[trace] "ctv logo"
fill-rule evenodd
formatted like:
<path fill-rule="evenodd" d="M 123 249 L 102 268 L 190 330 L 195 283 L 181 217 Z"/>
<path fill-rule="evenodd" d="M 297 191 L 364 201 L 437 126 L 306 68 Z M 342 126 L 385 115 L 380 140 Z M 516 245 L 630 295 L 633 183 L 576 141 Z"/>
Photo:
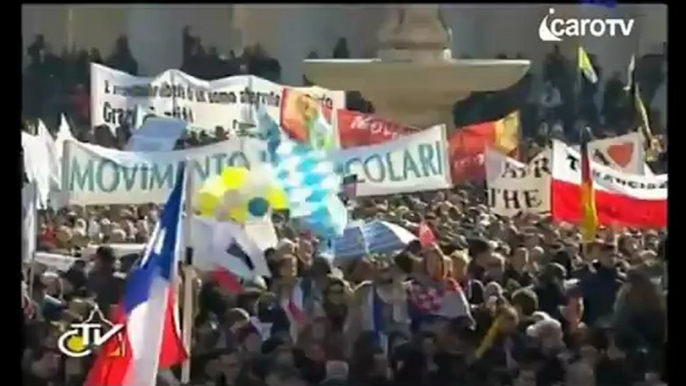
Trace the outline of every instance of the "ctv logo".
<path fill-rule="evenodd" d="M 90 314 L 87 320 L 81 323 L 73 323 L 69 327 L 58 339 L 57 346 L 62 353 L 73 358 L 80 358 L 90 355 L 94 348 L 102 347 L 109 339 L 116 339 L 116 347 L 110 352 L 106 353 L 108 357 L 120 357 L 124 355 L 123 324 L 113 324 L 103 316 L 99 309 L 95 308 Z M 94 323 L 93 320 L 96 313 L 100 318 L 103 323 Z"/>
<path fill-rule="evenodd" d="M 635 20 L 633 19 L 627 20 L 615 18 L 601 19 L 579 19 L 573 18 L 567 19 L 553 18 L 549 21 L 548 19 L 555 13 L 554 9 L 550 7 L 549 14 L 544 17 L 539 26 L 539 37 L 542 41 L 559 42 L 563 40 L 563 37 L 570 37 L 585 36 L 589 35 L 597 37 L 606 36 L 628 36 L 631 34 Z"/>

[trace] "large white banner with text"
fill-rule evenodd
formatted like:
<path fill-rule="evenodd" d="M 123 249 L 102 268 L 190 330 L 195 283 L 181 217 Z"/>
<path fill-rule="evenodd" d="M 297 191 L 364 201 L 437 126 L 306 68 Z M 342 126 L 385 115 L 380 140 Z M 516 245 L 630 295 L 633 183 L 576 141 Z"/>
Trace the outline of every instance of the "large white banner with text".
<path fill-rule="evenodd" d="M 247 124 L 253 124 L 253 107 L 258 104 L 262 104 L 273 119 L 279 122 L 281 102 L 284 86 L 250 75 L 233 76 L 209 81 L 199 79 L 178 70 L 168 70 L 152 78 L 134 76 L 99 64 L 91 63 L 91 126 L 107 125 L 112 131 L 126 121 L 133 128 L 136 107 L 140 106 L 159 115 L 169 116 L 185 120 L 190 126 L 212 131 L 216 126 L 236 130 Z M 345 109 L 345 91 L 333 91 L 317 87 L 293 88 L 323 102 L 324 106 L 336 109 Z"/>
<path fill-rule="evenodd" d="M 603 225 L 646 227 L 666 227 L 667 217 L 668 175 L 645 175 L 625 173 L 609 167 L 593 162 L 591 168 L 596 210 L 599 223 Z M 551 169 L 551 214 L 555 220 L 574 223 L 581 219 L 581 195 L 579 187 L 581 183 L 581 160 L 578 152 L 560 141 L 553 141 Z"/>
<path fill-rule="evenodd" d="M 174 183 L 177 167 L 185 160 L 193 161 L 193 179 L 196 189 L 206 178 L 220 173 L 225 166 L 247 166 L 270 161 L 265 141 L 253 138 L 236 138 L 214 144 L 187 150 L 152 152 L 131 152 L 115 150 L 74 141 L 67 141 L 63 159 L 62 188 L 66 203 L 82 205 L 164 203 Z M 357 188 L 358 195 L 363 196 L 391 194 L 450 188 L 451 184 L 446 156 L 445 126 L 437 126 L 416 134 L 400 138 L 383 144 L 335 151 L 332 158 L 348 174 L 357 174 L 359 182 Z"/>
<path fill-rule="evenodd" d="M 530 213 L 545 214 L 550 211 L 550 186 L 549 151 L 541 152 L 527 165 L 490 148 L 485 151 L 485 164 L 486 170 L 488 206 L 493 213 L 504 216 L 514 216 L 520 213 Z"/>
<path fill-rule="evenodd" d="M 357 196 L 366 196 L 383 195 L 451 188 L 451 180 L 447 152 L 446 130 L 444 124 L 427 129 L 415 134 L 404 136 L 381 144 L 347 149 L 339 151 L 336 160 L 343 168 L 347 175 L 356 174 L 358 178 Z"/>
<path fill-rule="evenodd" d="M 249 166 L 253 163 L 267 160 L 266 144 L 258 139 L 240 138 L 188 150 L 153 152 L 127 152 L 71 141 L 65 144 L 62 189 L 69 203 L 83 205 L 128 204 L 159 203 L 165 202 L 170 191 L 173 186 L 177 168 L 186 160 L 193 160 L 193 180 L 196 187 L 207 178 L 220 173 L 225 166 Z"/>

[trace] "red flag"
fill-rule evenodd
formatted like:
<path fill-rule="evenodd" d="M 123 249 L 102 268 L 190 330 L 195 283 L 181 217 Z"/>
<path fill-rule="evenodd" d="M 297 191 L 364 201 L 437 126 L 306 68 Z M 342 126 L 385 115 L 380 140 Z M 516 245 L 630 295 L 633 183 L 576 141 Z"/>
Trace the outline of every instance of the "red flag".
<path fill-rule="evenodd" d="M 129 341 L 126 335 L 126 316 L 120 304 L 113 309 L 111 321 L 115 324 L 125 324 L 122 340 L 110 339 L 99 349 L 94 362 L 84 384 L 88 386 L 118 386 L 125 385 L 132 377 L 133 357 Z M 182 342 L 180 334 L 177 328 L 175 292 L 170 289 L 167 301 L 163 331 L 163 337 L 160 355 L 159 368 L 166 369 L 181 363 L 188 357 Z"/>
<path fill-rule="evenodd" d="M 422 247 L 426 247 L 436 243 L 436 238 L 433 232 L 427 223 L 423 221 L 420 224 L 418 230 L 418 236 L 420 243 Z"/>
<path fill-rule="evenodd" d="M 242 290 L 241 284 L 239 280 L 233 273 L 226 269 L 220 267 L 216 267 L 211 273 L 211 278 L 215 281 L 223 288 L 232 293 L 240 294 Z"/>

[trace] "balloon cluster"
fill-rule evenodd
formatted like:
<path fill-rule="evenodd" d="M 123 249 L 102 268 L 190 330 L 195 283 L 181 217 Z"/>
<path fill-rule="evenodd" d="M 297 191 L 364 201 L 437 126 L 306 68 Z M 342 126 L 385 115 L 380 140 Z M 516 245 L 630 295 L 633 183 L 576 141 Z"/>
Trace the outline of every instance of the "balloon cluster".
<path fill-rule="evenodd" d="M 194 201 L 196 210 L 201 216 L 214 218 L 220 221 L 232 221 L 242 224 L 249 220 L 263 219 L 270 214 L 272 210 L 288 209 L 288 200 L 282 188 L 273 182 L 271 168 L 264 165 L 259 165 L 250 170 L 243 167 L 225 167 L 221 174 L 207 179 L 197 193 Z"/>

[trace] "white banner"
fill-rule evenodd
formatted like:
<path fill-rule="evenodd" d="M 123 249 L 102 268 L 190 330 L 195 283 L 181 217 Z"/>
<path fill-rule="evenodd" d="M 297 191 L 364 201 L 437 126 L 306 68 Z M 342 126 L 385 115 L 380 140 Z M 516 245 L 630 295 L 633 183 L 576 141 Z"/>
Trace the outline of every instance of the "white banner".
<path fill-rule="evenodd" d="M 641 134 L 637 132 L 633 132 L 625 135 L 615 137 L 595 140 L 589 143 L 589 150 L 593 158 L 594 162 L 604 165 L 625 173 L 643 175 L 645 171 L 644 168 L 644 157 L 643 140 Z M 574 149 L 579 152 L 579 146 L 575 146 Z"/>
<path fill-rule="evenodd" d="M 548 161 L 549 150 L 542 152 L 538 155 L 527 165 L 505 155 L 495 150 L 488 148 L 485 153 L 485 161 L 487 185 L 487 204 L 493 213 L 504 216 L 514 216 L 520 213 L 532 213 L 543 214 L 550 212 L 550 173 Z"/>
<path fill-rule="evenodd" d="M 358 178 L 357 196 L 366 196 L 383 195 L 451 188 L 451 182 L 449 165 L 446 152 L 447 148 L 445 125 L 438 125 L 414 134 L 400 137 L 394 140 L 377 145 L 366 146 L 341 150 L 336 161 L 344 167 L 345 175 L 356 174 Z"/>
<path fill-rule="evenodd" d="M 65 142 L 62 185 L 65 203 L 83 205 L 137 204 L 164 202 L 173 185 L 178 165 L 185 160 L 193 160 L 194 183 L 197 188 L 206 178 L 220 173 L 225 166 L 246 166 L 269 161 L 265 141 L 253 138 L 235 138 L 215 144 L 187 150 L 164 152 L 126 152 L 73 141 Z M 346 174 L 358 174 L 357 195 L 362 196 L 391 194 L 450 188 L 451 184 L 447 162 L 445 132 L 444 126 L 436 126 L 421 132 L 381 144 L 337 151 L 333 156 L 336 163 L 345 169 Z"/>
<path fill-rule="evenodd" d="M 592 161 L 591 168 L 596 212 L 599 223 L 608 226 L 619 226 L 661 228 L 667 225 L 668 175 L 649 176 L 625 173 Z M 551 172 L 551 214 L 554 220 L 574 223 L 581 220 L 581 197 L 579 185 L 582 183 L 580 154 L 560 141 L 553 141 Z"/>
<path fill-rule="evenodd" d="M 547 148 L 532 159 L 528 165 L 522 163 L 489 148 L 486 154 L 487 193 L 489 206 L 494 213 L 505 216 L 513 216 L 520 212 L 528 213 L 550 213 L 551 207 L 550 187 L 551 177 L 551 161 L 552 153 L 551 149 Z M 639 133 L 630 133 L 625 135 L 611 138 L 596 140 L 589 143 L 589 149 L 596 164 L 603 165 L 619 172 L 638 175 L 653 175 L 646 172 L 644 158 L 642 139 Z M 579 146 L 575 146 L 577 153 Z"/>
<path fill-rule="evenodd" d="M 63 192 L 68 203 L 82 205 L 139 204 L 165 202 L 174 182 L 177 169 L 181 162 L 188 160 L 194 161 L 194 185 L 199 186 L 206 178 L 220 173 L 225 166 L 248 166 L 256 162 L 262 162 L 267 159 L 266 144 L 261 140 L 249 138 L 236 138 L 215 144 L 187 150 L 163 152 L 127 152 L 71 141 L 65 143 L 63 174 Z"/>
<path fill-rule="evenodd" d="M 37 264 L 43 265 L 51 271 L 59 271 L 66 272 L 71 267 L 73 263 L 79 260 L 78 258 L 71 256 L 61 254 L 42 252 L 36 252 L 35 256 L 35 260 Z"/>
<path fill-rule="evenodd" d="M 42 121 L 38 120 L 37 135 L 31 135 L 25 132 L 21 133 L 23 156 L 23 167 L 28 181 L 36 182 L 39 208 L 43 208 L 47 207 L 49 196 L 52 189 L 59 187 L 60 181 L 59 155 L 53 139 Z"/>
<path fill-rule="evenodd" d="M 38 198 L 37 185 L 35 181 L 33 181 L 26 184 L 22 189 L 22 261 L 30 261 L 36 250 L 38 225 L 37 210 Z"/>
<path fill-rule="evenodd" d="M 252 107 L 257 104 L 264 105 L 269 115 L 279 123 L 280 117 L 280 109 L 284 86 L 250 75 L 233 76 L 210 81 L 201 80 L 177 70 L 168 70 L 152 78 L 135 76 L 97 64 L 91 63 L 91 126 L 107 125 L 112 131 L 126 121 L 133 128 L 137 105 L 161 115 L 170 116 L 184 120 L 191 126 L 211 130 L 218 126 L 228 129 L 238 130 L 240 124 L 252 124 Z M 327 90 L 319 87 L 293 88 L 323 102 L 325 106 L 336 109 L 345 109 L 345 92 Z"/>
<path fill-rule="evenodd" d="M 598 163 L 594 161 L 591 165 L 593 176 L 593 186 L 595 191 L 604 191 L 624 196 L 647 200 L 667 200 L 668 174 L 647 176 L 625 173 Z M 553 144 L 552 155 L 553 159 L 551 170 L 555 180 L 576 185 L 581 184 L 580 153 L 564 143 L 556 140 Z"/>

